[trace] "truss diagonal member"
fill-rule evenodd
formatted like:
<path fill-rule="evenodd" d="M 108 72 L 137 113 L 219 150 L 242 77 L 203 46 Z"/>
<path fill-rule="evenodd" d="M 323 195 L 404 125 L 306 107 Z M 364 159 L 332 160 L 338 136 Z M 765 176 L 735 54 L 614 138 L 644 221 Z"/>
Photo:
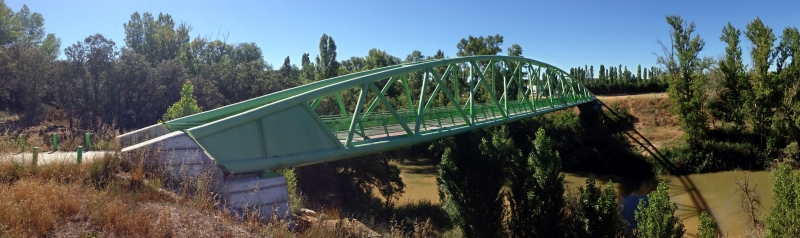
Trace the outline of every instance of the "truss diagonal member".
<path fill-rule="evenodd" d="M 321 102 L 322 97 L 315 99 L 311 104 L 310 108 L 313 109 L 315 109 L 317 105 Z"/>
<path fill-rule="evenodd" d="M 414 134 L 415 135 L 419 134 L 420 124 L 422 120 L 423 110 L 423 108 L 425 104 L 425 93 L 428 79 L 428 75 L 426 72 L 423 78 L 422 84 L 420 92 L 420 96 L 415 123 L 415 127 Z M 427 71 L 427 68 L 423 70 Z"/>
<path fill-rule="evenodd" d="M 482 81 L 484 86 L 489 92 L 490 90 L 489 94 L 491 98 L 494 103 L 500 110 L 502 116 L 507 119 L 508 118 L 507 111 L 502 108 L 493 91 L 492 93 L 488 85 L 486 85 L 485 80 L 480 80 L 485 78 L 484 74 L 480 73 L 478 75 L 479 79 L 478 82 L 481 83 Z M 469 62 L 474 66 L 477 67 L 477 64 L 473 61 Z M 476 91 L 479 86 L 477 84 L 476 86 Z"/>
<path fill-rule="evenodd" d="M 427 109 L 433 100 L 434 98 L 441 88 L 446 88 L 446 85 L 439 83 L 437 83 L 437 85 L 434 91 L 429 98 L 430 99 L 426 102 L 425 109 Z M 435 70 L 429 69 L 428 70 L 432 75 L 433 78 L 438 82 L 442 81 L 440 80 L 436 80 L 439 76 L 435 72 Z M 444 73 L 446 76 L 451 69 L 451 66 L 448 66 L 448 67 Z"/>
<path fill-rule="evenodd" d="M 413 104 L 412 99 L 408 85 L 406 74 L 402 74 L 401 77 L 401 81 L 403 84 L 404 88 L 404 92 L 406 96 L 408 105 L 408 109 L 409 111 L 413 109 Z"/>
<path fill-rule="evenodd" d="M 340 92 L 336 92 L 335 94 L 335 98 L 339 107 L 340 111 L 341 114 L 343 118 L 347 118 L 348 116 L 347 112 L 346 111 L 345 106 L 342 99 Z"/>
<path fill-rule="evenodd" d="M 473 74 L 474 75 L 476 70 L 473 69 L 478 68 L 477 73 L 480 74 L 481 72 L 480 67 L 476 66 L 478 65 L 471 61 L 467 63 L 473 64 L 470 68 L 470 82 L 474 87 L 470 88 L 470 95 L 471 95 L 467 102 L 465 102 L 465 107 L 470 104 L 473 103 L 474 97 L 473 97 L 477 92 L 478 88 L 482 81 L 483 77 L 479 77 L 476 83 L 474 80 Z M 487 71 L 488 71 L 489 67 L 485 67 L 483 71 L 484 76 Z"/>
<path fill-rule="evenodd" d="M 375 91 L 376 94 L 385 94 L 391 86 L 395 79 L 394 77 L 390 77 L 388 82 L 384 85 L 383 89 L 379 91 Z M 377 105 L 377 103 L 379 99 L 377 98 L 375 98 L 368 109 L 367 110 L 364 114 L 363 116 L 364 118 L 368 117 L 368 116 Z M 371 83 L 374 84 L 374 82 Z"/>
<path fill-rule="evenodd" d="M 361 92 L 356 106 L 354 110 L 354 114 L 352 119 L 350 127 L 349 127 L 347 139 L 345 145 L 346 147 L 350 145 L 352 141 L 355 130 L 357 126 L 360 122 L 361 110 L 366 94 L 367 88 L 367 84 L 363 84 L 361 87 Z M 364 136 L 366 135 L 361 135 Z"/>
<path fill-rule="evenodd" d="M 471 127 L 471 122 L 463 111 L 459 104 L 455 99 L 448 88 L 447 87 L 443 87 L 443 91 L 448 98 L 452 103 L 464 120 L 467 125 Z M 447 72 L 445 72 L 445 76 L 444 75 L 441 79 L 435 72 L 432 72 L 433 76 L 437 81 L 440 85 L 443 84 Z M 458 79 L 453 79 L 456 80 Z"/>
<path fill-rule="evenodd" d="M 389 102 L 384 96 L 383 93 L 378 93 L 378 98 L 397 120 L 401 127 L 405 130 L 409 137 L 414 135 L 412 131 L 407 125 L 405 121 L 397 112 L 392 106 Z M 378 90 L 377 86 L 375 86 L 374 82 L 373 82 L 369 84 L 369 86 L 373 91 L 378 92 Z"/>

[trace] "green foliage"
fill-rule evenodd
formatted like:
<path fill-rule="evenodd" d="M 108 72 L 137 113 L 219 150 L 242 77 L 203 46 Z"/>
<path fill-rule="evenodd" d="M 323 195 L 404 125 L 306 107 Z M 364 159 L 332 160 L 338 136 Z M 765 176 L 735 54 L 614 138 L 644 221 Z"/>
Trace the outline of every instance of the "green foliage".
<path fill-rule="evenodd" d="M 692 36 L 695 30 L 695 23 L 687 24 L 677 15 L 667 15 L 666 20 L 672 28 L 671 33 L 671 39 L 672 45 L 668 46 L 661 45 L 665 54 L 657 57 L 657 62 L 665 67 L 670 75 L 668 92 L 671 99 L 674 113 L 678 114 L 680 121 L 680 125 L 684 132 L 690 147 L 696 150 L 699 146 L 699 142 L 704 139 L 707 128 L 707 121 L 706 114 L 702 112 L 705 100 L 704 81 L 701 75 L 705 65 L 698 55 L 706 43 L 698 35 Z"/>
<path fill-rule="evenodd" d="M 164 122 L 183 117 L 201 112 L 202 110 L 197 104 L 197 100 L 193 94 L 194 88 L 189 80 L 185 80 L 187 81 L 184 83 L 180 92 L 180 99 L 167 109 L 167 112 L 163 115 L 162 120 Z"/>
<path fill-rule="evenodd" d="M 625 228 L 621 225 L 622 219 L 616 199 L 617 197 L 616 191 L 611 180 L 607 183 L 604 191 L 599 188 L 595 185 L 595 180 L 594 176 L 590 176 L 586 181 L 586 188 L 581 187 L 580 190 L 581 195 L 580 200 L 580 215 L 582 226 L 582 231 L 586 237 L 621 237 Z"/>
<path fill-rule="evenodd" d="M 779 101 L 778 85 L 775 77 L 770 75 L 768 71 L 774 60 L 770 57 L 773 44 L 776 39 L 770 27 L 765 26 L 758 16 L 754 21 L 748 24 L 744 35 L 752 42 L 751 55 L 754 65 L 754 72 L 751 74 L 748 95 L 746 104 L 748 112 L 747 116 L 748 122 L 753 126 L 752 130 L 759 135 L 760 140 L 759 143 L 762 147 L 768 144 L 767 140 L 770 140 L 769 130 L 774 112 L 774 109 Z"/>
<path fill-rule="evenodd" d="M 523 51 L 521 46 L 517 44 L 513 44 L 512 46 L 508 48 L 508 55 L 511 56 L 522 56 L 522 53 Z"/>
<path fill-rule="evenodd" d="M 339 63 L 336 59 L 337 55 L 336 50 L 336 45 L 334 39 L 326 34 L 323 34 L 320 39 L 319 48 L 320 53 L 316 59 L 316 73 L 315 80 L 317 81 L 335 77 L 338 76 Z"/>
<path fill-rule="evenodd" d="M 775 172 L 775 178 L 773 186 L 773 198 L 774 202 L 769 213 L 765 216 L 765 229 L 767 237 L 800 237 L 800 209 L 800 173 L 792 173 L 791 168 L 787 165 L 781 164 Z"/>
<path fill-rule="evenodd" d="M 455 226 L 460 227 L 466 237 L 504 237 L 505 230 L 503 226 L 504 208 L 501 190 L 505 182 L 503 174 L 503 167 L 506 156 L 518 153 L 513 151 L 513 142 L 503 136 L 503 133 L 482 135 L 484 131 L 460 134 L 454 137 L 451 144 L 443 153 L 437 180 L 443 207 L 450 217 Z"/>
<path fill-rule="evenodd" d="M 280 173 L 286 180 L 287 187 L 289 199 L 290 208 L 293 213 L 298 213 L 304 206 L 302 198 L 302 195 L 297 188 L 297 178 L 294 167 L 289 169 L 282 169 L 275 172 Z"/>
<path fill-rule="evenodd" d="M 5 46 L 14 42 L 20 32 L 19 31 L 19 21 L 14 17 L 14 13 L 12 9 L 5 4 L 5 0 L 0 0 L 0 46 Z"/>
<path fill-rule="evenodd" d="M 561 222 L 565 219 L 561 209 L 565 206 L 563 182 L 564 176 L 561 172 L 561 160 L 558 152 L 553 149 L 554 143 L 545 133 L 543 128 L 539 128 L 536 133 L 536 137 L 533 143 L 534 149 L 527 158 L 512 153 L 509 158 L 512 162 L 510 166 L 511 192 L 509 199 L 509 231 L 513 237 L 563 237 L 565 232 L 561 227 Z M 505 150 L 514 150 L 512 147 Z"/>
<path fill-rule="evenodd" d="M 745 69 L 742 60 L 742 54 L 739 37 L 742 33 L 737 29 L 729 22 L 727 26 L 723 28 L 720 40 L 727 43 L 725 59 L 719 62 L 719 68 L 723 78 L 722 83 L 723 90 L 719 93 L 722 105 L 721 119 L 725 121 L 731 122 L 740 129 L 744 126 L 744 121 L 745 115 L 741 105 L 744 104 L 744 96 L 743 92 L 747 89 L 747 84 L 745 76 Z"/>
<path fill-rule="evenodd" d="M 660 181 L 656 190 L 651 192 L 648 196 L 648 201 L 640 200 L 634 214 L 637 225 L 637 237 L 660 238 L 666 238 L 673 237 L 678 238 L 683 236 L 685 232 L 684 226 L 679 218 L 675 217 L 674 214 L 677 209 L 677 205 L 669 201 L 668 187 L 665 181 Z"/>
<path fill-rule="evenodd" d="M 716 238 L 717 236 L 716 231 L 717 225 L 713 218 L 710 217 L 706 211 L 703 211 L 700 216 L 700 222 L 698 225 L 698 232 L 697 237 L 700 238 Z"/>
<path fill-rule="evenodd" d="M 190 42 L 189 33 L 191 27 L 185 24 L 176 25 L 170 14 L 164 14 L 160 13 L 156 19 L 151 13 L 146 12 L 141 15 L 137 12 L 131 15 L 129 22 L 123 24 L 125 32 L 125 42 L 127 47 L 138 54 L 144 55 L 146 59 L 154 65 L 166 60 L 173 59 L 177 57 L 184 46 Z"/>
<path fill-rule="evenodd" d="M 497 34 L 494 36 L 490 35 L 486 37 L 480 36 L 476 38 L 470 35 L 468 38 L 462 38 L 457 45 L 458 51 L 456 55 L 460 57 L 462 56 L 485 55 L 496 55 L 502 52 L 500 46 L 503 42 L 503 36 Z"/>

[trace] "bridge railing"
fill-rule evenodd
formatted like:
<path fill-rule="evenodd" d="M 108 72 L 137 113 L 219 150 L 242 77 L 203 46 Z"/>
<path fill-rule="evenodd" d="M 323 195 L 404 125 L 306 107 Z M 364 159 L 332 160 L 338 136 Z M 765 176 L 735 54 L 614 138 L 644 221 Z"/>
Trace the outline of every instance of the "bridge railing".
<path fill-rule="evenodd" d="M 240 173 L 296 166 L 346 158 L 414 144 L 558 110 L 594 100 L 594 96 L 576 80 L 564 71 L 545 63 L 520 57 L 498 56 L 476 56 L 434 60 L 387 67 L 333 78 L 286 90 L 233 105 L 235 108 L 222 108 L 168 122 L 171 128 L 184 130 L 230 173 Z"/>

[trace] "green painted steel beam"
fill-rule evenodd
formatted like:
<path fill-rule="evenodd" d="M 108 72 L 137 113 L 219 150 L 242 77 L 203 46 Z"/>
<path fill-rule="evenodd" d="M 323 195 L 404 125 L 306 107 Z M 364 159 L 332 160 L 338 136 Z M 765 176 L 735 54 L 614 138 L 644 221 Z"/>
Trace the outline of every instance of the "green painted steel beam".
<path fill-rule="evenodd" d="M 500 56 L 472 56 L 466 57 L 430 60 L 381 68 L 324 80 L 253 99 L 222 108 L 167 122 L 170 129 L 183 129 L 220 164 L 230 172 L 237 173 L 277 168 L 286 164 L 295 166 L 343 158 L 337 157 L 313 157 L 325 151 L 357 156 L 362 151 L 376 151 L 391 147 L 397 148 L 411 142 L 415 143 L 451 135 L 454 131 L 478 129 L 490 125 L 496 125 L 592 101 L 595 97 L 564 71 L 545 63 L 520 57 Z M 504 92 L 516 82 L 517 98 L 512 101 L 505 93 L 503 107 L 495 94 L 495 67 L 501 67 L 506 78 L 511 65 L 516 65 L 511 74 L 511 82 L 503 82 Z M 400 79 L 409 108 L 397 111 L 385 96 L 393 81 Z M 208 143 L 214 142 L 237 147 L 236 138 L 226 139 L 228 134 L 247 133 L 259 133 L 254 142 L 245 142 L 259 148 L 239 147 L 231 149 Z M 319 115 L 313 110 L 324 97 L 335 97 L 341 115 Z M 408 74 L 424 72 L 418 103 L 413 102 L 410 94 Z M 340 92 L 358 87 L 362 90 L 355 108 L 348 109 L 341 98 Z M 290 134 L 293 130 L 303 133 L 310 133 L 310 138 L 328 137 L 330 141 L 318 146 L 313 145 L 293 146 L 294 140 L 301 144 L 308 144 L 307 136 Z M 470 84 L 469 97 L 465 106 L 469 106 L 469 114 L 462 110 L 459 86 L 461 79 Z M 431 103 L 439 91 L 444 92 L 454 108 L 430 107 Z M 485 88 L 492 102 L 485 104 L 475 102 L 480 87 Z M 528 88 L 523 96 L 522 89 L 524 64 L 528 66 Z M 370 105 L 365 102 L 368 90 L 372 90 L 377 95 Z M 430 121 L 439 126 L 436 130 L 419 131 Z M 469 65 L 469 72 L 462 79 L 458 72 L 462 65 Z M 446 84 L 447 76 L 452 76 L 455 97 Z M 287 139 L 271 136 L 272 131 L 279 131 L 292 138 Z M 252 168 L 236 167 L 242 161 L 253 161 Z M 374 83 L 388 78 L 388 82 L 380 91 Z M 428 84 L 435 81 L 438 86 L 429 93 Z M 385 105 L 383 111 L 375 111 L 378 101 Z M 447 67 L 443 75 L 437 75 L 436 70 L 440 67 Z M 442 124 L 442 117 L 451 119 L 452 125 Z M 413 130 L 406 123 L 410 120 L 417 122 Z M 355 134 L 366 139 L 361 141 L 352 141 Z M 550 99 L 550 106 L 535 104 Z M 405 134 L 391 134 L 401 127 Z M 487 67 L 481 68 L 481 62 L 490 62 Z M 498 119 L 494 107 L 504 117 Z M 557 106 L 553 101 L 556 96 L 560 102 Z M 286 162 L 287 157 L 298 160 Z M 586 96 L 579 96 L 579 92 L 586 92 Z M 306 121 L 314 125 L 306 128 Z M 491 62 L 504 62 L 501 66 Z M 275 147 L 288 144 L 288 148 Z M 536 83 L 536 90 L 531 88 Z M 349 120 L 349 127 L 344 128 Z M 282 128 L 285 123 L 289 128 Z M 260 165 L 273 164 L 266 167 Z"/>

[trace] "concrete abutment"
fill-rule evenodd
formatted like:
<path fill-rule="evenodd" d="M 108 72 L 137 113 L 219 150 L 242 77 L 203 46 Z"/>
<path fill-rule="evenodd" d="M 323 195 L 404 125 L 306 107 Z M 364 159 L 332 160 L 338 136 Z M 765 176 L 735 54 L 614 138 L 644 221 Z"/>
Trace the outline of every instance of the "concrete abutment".
<path fill-rule="evenodd" d="M 209 188 L 216 196 L 220 203 L 220 208 L 228 211 L 240 217 L 252 216 L 256 214 L 266 221 L 275 218 L 290 222 L 291 216 L 286 178 L 276 174 L 266 177 L 259 174 L 226 175 L 216 162 L 191 138 L 182 131 L 170 132 L 162 125 L 158 124 L 122 135 L 117 138 L 122 146 L 122 157 L 136 162 L 140 161 L 148 168 L 163 173 L 179 192 L 183 189 L 191 189 L 203 183 L 208 182 Z"/>

